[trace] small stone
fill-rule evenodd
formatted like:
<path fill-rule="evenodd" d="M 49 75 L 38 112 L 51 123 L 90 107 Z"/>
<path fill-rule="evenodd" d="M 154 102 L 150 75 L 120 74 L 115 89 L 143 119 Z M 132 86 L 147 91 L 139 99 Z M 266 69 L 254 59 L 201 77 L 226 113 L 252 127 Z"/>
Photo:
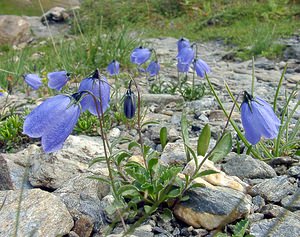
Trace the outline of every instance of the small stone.
<path fill-rule="evenodd" d="M 265 200 L 272 202 L 278 202 L 287 195 L 292 194 L 295 192 L 296 187 L 292 184 L 289 181 L 287 176 L 280 176 L 267 180 L 266 180 L 252 187 L 251 193 L 254 195 L 258 195 L 262 196 Z"/>
<path fill-rule="evenodd" d="M 254 208 L 253 210 L 254 212 L 258 211 L 259 212 L 262 207 L 265 206 L 265 202 L 263 198 L 260 196 L 258 195 L 252 198 L 252 203 L 254 204 Z"/>
<path fill-rule="evenodd" d="M 91 234 L 93 230 L 93 221 L 89 216 L 83 215 L 75 222 L 75 225 L 73 231 L 79 235 L 81 237 L 90 237 Z"/>
<path fill-rule="evenodd" d="M 294 177 L 300 177 L 300 166 L 293 166 L 287 170 L 287 174 Z"/>
<path fill-rule="evenodd" d="M 190 199 L 177 205 L 174 210 L 174 213 L 177 218 L 194 227 L 194 228 L 198 228 L 202 227 L 208 230 L 211 230 L 217 228 L 221 225 L 232 222 L 237 219 L 247 216 L 250 212 L 251 201 L 248 196 L 238 191 L 232 189 L 220 187 L 216 188 L 212 189 L 206 188 L 196 188 L 186 194 L 190 196 Z"/>
<path fill-rule="evenodd" d="M 10 190 L 14 189 L 14 185 L 13 184 L 10 176 L 10 172 L 9 168 L 5 159 L 0 155 L 0 190 Z"/>
<path fill-rule="evenodd" d="M 289 196 L 284 197 L 281 201 L 282 206 L 291 211 L 296 211 L 300 210 L 300 190 L 297 190 L 299 191 L 294 194 Z"/>
<path fill-rule="evenodd" d="M 198 237 L 202 237 L 207 236 L 208 232 L 207 230 L 203 229 L 195 229 L 191 232 Z"/>
<path fill-rule="evenodd" d="M 264 219 L 250 224 L 250 235 L 257 237 L 267 237 L 265 236 L 272 237 L 299 237 L 300 235 L 300 218 L 292 213 L 288 213 L 288 214 L 281 216 L 277 218 L 269 219 Z"/>
<path fill-rule="evenodd" d="M 120 137 L 121 133 L 120 129 L 116 127 L 114 128 L 112 128 L 109 132 L 109 138 L 113 140 Z"/>
<path fill-rule="evenodd" d="M 239 155 L 235 153 L 230 153 L 226 159 L 226 163 L 221 165 L 224 172 L 232 176 L 236 176 L 242 179 L 245 178 L 255 179 L 260 178 L 258 179 L 272 178 L 276 176 L 276 173 L 272 167 L 268 165 L 264 162 L 247 155 Z"/>
<path fill-rule="evenodd" d="M 289 211 L 284 208 L 280 206 L 272 204 L 268 204 L 266 205 L 261 209 L 261 213 L 264 214 L 265 218 L 272 218 L 277 217 L 281 215 L 285 215 L 283 214 Z"/>
<path fill-rule="evenodd" d="M 263 219 L 264 219 L 264 214 L 260 213 L 252 213 L 254 214 L 250 214 L 247 218 L 248 219 L 250 223 L 259 221 Z"/>

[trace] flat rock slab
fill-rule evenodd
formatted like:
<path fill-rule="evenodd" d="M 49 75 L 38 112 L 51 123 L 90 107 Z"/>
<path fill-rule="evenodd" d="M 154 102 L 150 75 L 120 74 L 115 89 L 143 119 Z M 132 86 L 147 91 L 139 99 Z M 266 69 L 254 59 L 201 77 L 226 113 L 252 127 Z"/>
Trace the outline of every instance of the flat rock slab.
<path fill-rule="evenodd" d="M 38 189 L 33 189 L 29 190 L 24 190 L 22 197 L 21 208 L 19 208 L 20 190 L 16 191 L 0 191 L 0 204 L 5 203 L 4 204 L 0 212 L 0 237 L 14 236 L 16 223 L 17 213 L 20 209 L 19 216 L 18 236 L 26 236 L 37 237 L 41 236 L 45 237 L 62 236 L 70 232 L 73 226 L 73 220 L 66 207 L 60 200 L 59 198 L 52 194 Z"/>
<path fill-rule="evenodd" d="M 0 190 L 9 190 L 14 189 L 14 186 L 11 179 L 10 175 L 10 171 L 7 164 L 6 160 L 0 155 Z"/>
<path fill-rule="evenodd" d="M 29 167 L 29 173 L 28 175 L 30 184 L 34 187 L 41 187 L 53 190 L 63 186 L 62 185 L 74 176 L 78 174 L 90 171 L 100 173 L 106 171 L 104 163 L 93 165 L 90 169 L 89 164 L 94 158 L 104 155 L 102 140 L 98 137 L 78 136 L 70 136 L 65 143 L 63 149 L 55 153 L 45 154 L 40 147 L 33 145 L 18 153 L 14 154 L 10 154 L 6 156 L 6 159 L 11 161 L 24 167 Z"/>
<path fill-rule="evenodd" d="M 74 177 L 67 182 L 60 188 L 56 190 L 53 194 L 59 197 L 64 202 L 73 218 L 76 219 L 81 218 L 86 219 L 85 215 L 89 217 L 95 230 L 98 231 L 100 227 L 104 224 L 103 215 L 103 209 L 101 205 L 101 199 L 109 193 L 110 189 L 109 185 L 103 182 L 93 179 L 87 177 L 94 175 L 90 173 L 85 174 L 81 174 Z"/>
<path fill-rule="evenodd" d="M 274 202 L 278 202 L 282 199 L 288 195 L 293 194 L 296 190 L 297 187 L 290 182 L 287 176 L 279 176 L 268 180 L 266 180 L 252 187 L 251 194 L 255 195 L 259 195 L 263 197 L 266 201 Z"/>
<path fill-rule="evenodd" d="M 175 213 L 176 217 L 182 220 L 186 223 L 196 228 L 204 227 L 206 229 L 211 230 L 222 226 L 235 220 L 246 216 L 250 213 L 251 199 L 248 195 L 246 195 L 241 192 L 231 189 L 218 187 L 217 189 L 203 188 L 198 188 L 193 191 L 187 193 L 190 197 L 189 201 L 183 202 L 176 206 L 174 213 Z"/>
<path fill-rule="evenodd" d="M 267 237 L 265 236 L 272 237 L 299 237 L 300 235 L 300 220 L 299 216 L 294 214 L 290 212 L 288 212 L 284 215 L 279 216 L 276 218 L 270 219 L 266 219 L 256 222 L 252 223 L 250 227 L 250 235 L 252 235 L 256 237 Z"/>
<path fill-rule="evenodd" d="M 230 153 L 228 158 L 226 158 L 226 163 L 222 165 L 222 168 L 225 173 L 234 176 L 236 176 L 242 179 L 246 178 L 255 179 L 259 179 L 272 178 L 277 176 L 275 170 L 270 166 L 264 162 L 247 155 L 239 155 L 235 153 Z"/>

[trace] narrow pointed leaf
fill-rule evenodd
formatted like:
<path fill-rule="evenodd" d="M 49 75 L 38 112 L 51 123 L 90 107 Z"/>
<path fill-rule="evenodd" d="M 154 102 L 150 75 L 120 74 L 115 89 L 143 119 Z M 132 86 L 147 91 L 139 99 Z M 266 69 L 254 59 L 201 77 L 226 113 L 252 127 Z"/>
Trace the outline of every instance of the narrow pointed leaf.
<path fill-rule="evenodd" d="M 232 148 L 232 139 L 230 131 L 223 136 L 214 149 L 214 150 L 208 159 L 214 162 L 217 162 L 224 158 L 231 150 Z"/>
<path fill-rule="evenodd" d="M 208 124 L 206 124 L 199 136 L 197 146 L 197 155 L 205 156 L 206 153 L 209 147 L 210 140 L 211 136 L 211 133 L 210 128 Z"/>
<path fill-rule="evenodd" d="M 160 141 L 162 146 L 162 150 L 164 150 L 165 145 L 166 147 L 167 141 L 167 129 L 166 127 L 162 127 L 160 131 Z"/>

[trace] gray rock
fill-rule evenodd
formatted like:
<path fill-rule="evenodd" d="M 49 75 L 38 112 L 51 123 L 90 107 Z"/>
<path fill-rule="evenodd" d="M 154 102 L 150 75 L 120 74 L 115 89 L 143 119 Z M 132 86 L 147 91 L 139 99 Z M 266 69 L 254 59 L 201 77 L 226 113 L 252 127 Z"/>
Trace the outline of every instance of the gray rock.
<path fill-rule="evenodd" d="M 247 155 L 239 155 L 235 153 L 230 153 L 226 159 L 226 163 L 221 165 L 224 172 L 230 175 L 235 176 L 236 176 L 242 179 L 246 178 L 255 179 L 259 179 L 272 178 L 276 176 L 276 173 L 272 167 L 268 165 L 264 162 Z"/>
<path fill-rule="evenodd" d="M 13 45 L 17 45 L 21 43 L 27 42 L 31 38 L 30 25 L 28 21 L 24 18 L 19 16 L 7 15 L 0 15 L 0 45 L 6 44 Z"/>
<path fill-rule="evenodd" d="M 300 166 L 293 166 L 287 170 L 287 174 L 294 177 L 300 177 Z"/>
<path fill-rule="evenodd" d="M 24 160 L 24 155 L 21 151 L 17 153 L 12 153 L 2 154 L 2 157 L 5 161 L 7 165 L 7 170 L 5 171 L 9 172 L 10 179 L 12 183 L 12 188 L 15 189 L 20 189 L 22 188 L 27 189 L 31 189 L 33 188 L 31 184 L 30 185 L 28 177 L 29 167 L 29 161 Z"/>
<path fill-rule="evenodd" d="M 248 219 L 250 223 L 256 222 L 261 220 L 264 219 L 264 214 L 260 213 L 252 213 L 254 214 L 250 214 L 247 218 Z"/>
<path fill-rule="evenodd" d="M 179 96 L 179 95 L 161 94 L 143 94 L 142 98 L 144 103 L 147 104 L 153 104 L 166 105 L 172 102 L 175 102 L 179 104 L 183 104 L 184 100 L 183 97 Z"/>
<path fill-rule="evenodd" d="M 288 213 L 288 214 L 281 216 L 277 218 L 260 220 L 260 221 L 252 223 L 250 226 L 250 235 L 252 235 L 256 237 L 267 237 L 265 236 L 272 237 L 299 237 L 300 235 L 300 220 L 299 216 L 295 215 L 292 213 Z"/>
<path fill-rule="evenodd" d="M 259 195 L 252 198 L 252 202 L 254 206 L 253 210 L 254 212 L 259 211 L 260 211 L 260 210 L 265 204 L 265 203 L 264 199 L 260 196 Z"/>
<path fill-rule="evenodd" d="M 285 50 L 283 54 L 284 55 L 284 59 L 300 59 L 300 50 L 299 41 L 297 44 L 293 44 L 288 46 Z"/>
<path fill-rule="evenodd" d="M 0 191 L 0 203 L 5 202 L 0 212 L 0 237 L 14 236 L 17 212 L 20 211 L 19 216 L 20 217 L 18 227 L 19 236 L 31 236 L 35 237 L 42 236 L 47 237 L 58 236 L 62 236 L 69 233 L 74 224 L 72 218 L 64 204 L 60 200 L 59 198 L 52 194 L 38 189 L 34 189 L 30 190 L 24 190 L 21 203 L 21 207 L 19 208 L 20 191 Z"/>
<path fill-rule="evenodd" d="M 256 185 L 252 188 L 251 193 L 254 195 L 258 195 L 262 196 L 266 200 L 272 202 L 278 202 L 283 198 L 288 195 L 294 193 L 296 189 L 295 185 L 291 184 L 289 181 L 287 176 L 280 176 L 267 180 L 266 180 Z"/>
<path fill-rule="evenodd" d="M 98 173 L 103 173 L 106 169 L 104 163 L 98 163 L 90 168 L 89 167 L 89 163 L 95 158 L 104 155 L 103 146 L 100 137 L 90 137 L 81 135 L 83 136 L 70 136 L 65 143 L 63 149 L 54 153 L 48 154 L 43 153 L 42 148 L 32 145 L 18 155 L 18 161 L 24 160 L 25 161 L 29 159 L 30 165 L 29 176 L 29 180 L 32 186 L 37 187 L 44 187 L 55 190 L 63 185 L 67 181 L 75 175 L 85 172 L 90 171 Z M 23 158 L 19 156 L 23 154 Z"/>
<path fill-rule="evenodd" d="M 300 210 L 300 189 L 298 189 L 298 190 L 295 194 L 288 196 L 284 197 L 281 201 L 282 206 L 291 211 L 296 211 Z"/>
<path fill-rule="evenodd" d="M 9 190 L 14 189 L 14 187 L 10 176 L 10 172 L 6 161 L 0 154 L 0 190 Z"/>
<path fill-rule="evenodd" d="M 95 231 L 98 231 L 100 227 L 104 224 L 103 215 L 103 209 L 101 205 L 101 199 L 109 193 L 110 189 L 108 184 L 92 179 L 87 178 L 93 174 L 89 173 L 77 175 L 64 184 L 61 188 L 52 193 L 59 197 L 66 206 L 74 219 L 82 218 L 86 221 L 86 218 L 90 218 Z"/>
<path fill-rule="evenodd" d="M 246 216 L 250 213 L 251 199 L 249 196 L 242 193 L 232 189 L 219 187 L 214 189 L 204 188 L 198 188 L 194 190 L 187 193 L 190 197 L 189 201 L 183 202 L 176 206 L 174 212 L 175 216 L 189 225 L 191 225 L 196 228 L 204 227 L 206 229 L 211 230 L 219 227 L 227 223 L 233 222 L 235 220 Z"/>
<path fill-rule="evenodd" d="M 281 216 L 288 212 L 288 210 L 280 206 L 272 204 L 269 204 L 265 205 L 265 206 L 261 208 L 261 213 L 264 214 L 265 218 L 269 219 L 272 218 L 276 217 Z"/>
<path fill-rule="evenodd" d="M 46 21 L 48 21 L 48 24 L 58 23 L 62 23 L 68 20 L 69 18 L 69 14 L 67 13 L 65 8 L 61 7 L 53 7 L 44 14 L 41 18 L 41 22 L 46 25 Z"/>
<path fill-rule="evenodd" d="M 167 143 L 161 155 L 161 159 L 160 159 L 164 164 L 173 165 L 181 165 L 185 163 L 186 163 L 187 160 L 185 150 L 184 152 L 184 147 L 183 143 L 179 143 Z"/>
<path fill-rule="evenodd" d="M 51 36 L 58 36 L 65 35 L 68 31 L 70 28 L 71 27 L 67 24 L 51 24 L 50 23 L 49 28 L 41 22 L 41 18 L 36 16 L 25 16 L 24 19 L 30 24 L 30 28 L 32 35 L 36 38 L 47 38 Z"/>
<path fill-rule="evenodd" d="M 88 216 L 82 215 L 75 223 L 75 225 L 73 229 L 76 234 L 81 237 L 90 237 L 93 230 L 93 228 L 94 224 L 92 219 Z"/>

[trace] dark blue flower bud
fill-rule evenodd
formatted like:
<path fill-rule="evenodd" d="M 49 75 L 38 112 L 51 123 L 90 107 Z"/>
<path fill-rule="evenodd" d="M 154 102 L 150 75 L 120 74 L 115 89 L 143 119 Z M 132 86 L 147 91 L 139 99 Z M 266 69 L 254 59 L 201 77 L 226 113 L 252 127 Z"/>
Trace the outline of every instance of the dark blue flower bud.
<path fill-rule="evenodd" d="M 125 95 L 124 102 L 124 113 L 126 117 L 126 118 L 130 119 L 134 117 L 136 109 L 136 97 L 133 92 L 129 89 L 128 89 Z"/>

